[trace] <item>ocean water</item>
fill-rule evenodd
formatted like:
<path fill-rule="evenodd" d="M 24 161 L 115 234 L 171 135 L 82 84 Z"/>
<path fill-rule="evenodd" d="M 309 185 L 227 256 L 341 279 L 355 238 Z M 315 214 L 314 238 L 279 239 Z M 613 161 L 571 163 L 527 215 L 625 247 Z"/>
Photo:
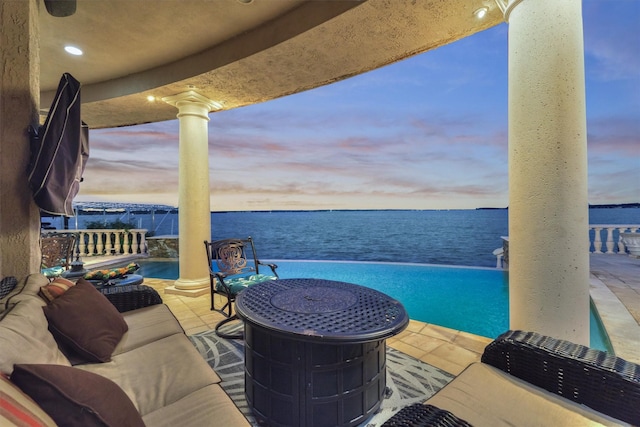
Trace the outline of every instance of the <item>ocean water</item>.
<path fill-rule="evenodd" d="M 494 338 L 508 327 L 508 274 L 494 268 L 496 261 L 493 250 L 502 246 L 501 236 L 508 235 L 508 214 L 506 210 L 452 210 L 448 211 L 332 211 L 211 213 L 212 240 L 240 236 L 252 236 L 256 242 L 259 258 L 267 260 L 280 260 L 278 271 L 282 278 L 316 277 L 362 284 L 382 291 L 403 302 L 412 318 Z M 69 222 L 70 228 L 83 228 L 88 221 L 125 221 L 153 231 L 155 235 L 177 234 L 178 216 L 174 212 L 160 215 L 125 213 L 116 214 L 82 215 Z M 590 224 L 640 224 L 640 208 L 590 209 Z M 145 277 L 177 278 L 177 263 L 159 263 L 143 266 Z M 592 347 L 606 348 L 606 337 L 592 315 Z M 442 266 L 462 266 L 482 268 L 446 268 Z M 360 261 L 355 263 L 341 262 L 330 263 L 317 261 Z M 302 260 L 315 260 L 315 262 L 298 262 Z"/>
<path fill-rule="evenodd" d="M 260 257 L 275 259 L 363 261 L 396 262 L 491 267 L 496 266 L 496 259 L 492 252 L 502 246 L 501 236 L 508 235 L 508 211 L 499 210 L 402 211 L 360 211 L 236 212 L 211 214 L 212 240 L 231 237 L 253 236 Z M 178 217 L 177 213 L 159 214 L 137 214 L 124 212 L 93 215 L 80 215 L 69 220 L 69 228 L 83 228 L 88 221 L 109 222 L 119 220 L 150 230 L 156 235 L 172 235 L 178 233 Z M 640 208 L 589 209 L 589 224 L 640 224 Z M 52 220 L 53 225 L 62 228 L 60 218 Z"/>

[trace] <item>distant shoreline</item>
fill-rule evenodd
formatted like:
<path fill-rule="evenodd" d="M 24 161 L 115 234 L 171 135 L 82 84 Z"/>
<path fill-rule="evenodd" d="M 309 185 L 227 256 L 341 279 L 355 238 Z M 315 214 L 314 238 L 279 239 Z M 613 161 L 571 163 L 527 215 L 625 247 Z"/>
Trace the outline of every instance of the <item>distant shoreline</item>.
<path fill-rule="evenodd" d="M 122 214 L 126 212 L 133 214 L 143 214 L 152 211 L 158 214 L 177 213 L 179 208 L 164 205 L 115 203 L 106 202 L 102 204 L 94 202 L 89 206 L 85 207 L 82 203 L 78 203 L 77 210 L 84 215 Z M 263 210 L 221 211 L 210 211 L 217 214 L 228 213 L 256 212 L 256 213 L 287 212 L 352 212 L 417 211 L 450 211 L 473 210 L 508 210 L 508 207 L 477 207 L 479 208 L 459 209 L 312 209 L 290 210 L 283 209 Z M 640 202 L 638 203 L 610 204 L 589 204 L 588 209 L 608 209 L 631 208 L 640 208 Z M 56 216 L 44 213 L 40 216 Z"/>
<path fill-rule="evenodd" d="M 589 205 L 589 208 L 607 209 L 616 208 L 636 208 L 640 207 L 640 203 L 628 203 L 624 204 L 611 204 L 593 205 Z"/>
<path fill-rule="evenodd" d="M 626 203 L 624 204 L 599 204 L 593 205 L 589 203 L 588 208 L 593 209 L 604 209 L 627 208 L 640 208 L 640 203 Z M 489 207 L 480 207 L 475 210 L 508 210 L 508 207 L 501 208 Z"/>

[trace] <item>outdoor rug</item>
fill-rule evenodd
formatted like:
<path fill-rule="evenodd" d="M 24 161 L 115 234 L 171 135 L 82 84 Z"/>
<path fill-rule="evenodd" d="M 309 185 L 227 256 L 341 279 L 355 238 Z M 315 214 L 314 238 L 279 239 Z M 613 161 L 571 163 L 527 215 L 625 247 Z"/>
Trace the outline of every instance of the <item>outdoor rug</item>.
<path fill-rule="evenodd" d="M 395 413 L 404 407 L 427 399 L 453 379 L 453 375 L 439 369 L 391 348 L 387 347 L 387 386 L 388 390 L 379 410 L 362 426 L 371 427 L 380 426 Z M 214 330 L 193 334 L 189 337 L 196 348 L 207 362 L 218 374 L 222 380 L 221 386 L 253 426 L 259 426 L 247 404 L 244 393 L 244 349 L 242 340 L 229 340 L 218 337 Z M 229 333 L 240 331 L 242 327 L 241 322 L 236 322 L 223 328 L 224 332 Z"/>

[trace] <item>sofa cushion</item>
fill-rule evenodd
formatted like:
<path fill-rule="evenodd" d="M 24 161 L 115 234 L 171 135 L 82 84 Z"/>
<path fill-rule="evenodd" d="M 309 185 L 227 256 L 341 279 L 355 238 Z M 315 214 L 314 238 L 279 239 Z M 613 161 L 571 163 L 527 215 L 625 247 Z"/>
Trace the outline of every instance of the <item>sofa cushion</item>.
<path fill-rule="evenodd" d="M 39 300 L 41 306 L 46 303 L 37 295 L 41 286 L 45 285 L 50 282 L 43 274 L 32 274 L 21 280 L 20 279 L 12 291 L 7 294 L 4 298 L 0 299 L 0 313 L 10 308 L 14 305 L 23 300 L 30 299 L 34 299 Z"/>
<path fill-rule="evenodd" d="M 0 426 L 18 426 L 41 427 L 55 427 L 56 423 L 27 395 L 23 392 L 5 376 L 0 374 Z"/>
<path fill-rule="evenodd" d="M 105 362 L 109 360 L 115 348 L 128 328 L 122 316 L 112 304 L 89 283 L 81 278 L 77 283 L 62 295 L 43 308 L 45 314 L 49 322 L 49 327 L 55 337 L 61 344 L 64 352 L 67 348 L 85 361 L 94 362 Z"/>
<path fill-rule="evenodd" d="M 13 371 L 14 364 L 21 363 L 44 363 L 70 366 L 69 362 L 59 349 L 54 338 L 48 329 L 48 324 L 42 309 L 43 301 L 38 297 L 36 298 L 22 300 L 0 315 L 0 371 L 9 374 Z"/>
<path fill-rule="evenodd" d="M 175 334 L 184 334 L 184 331 L 179 323 L 173 314 L 165 304 L 157 304 L 151 306 L 122 313 L 125 321 L 128 325 L 128 329 L 114 351 L 112 356 L 123 353 L 169 336 Z"/>
<path fill-rule="evenodd" d="M 175 334 L 167 337 L 118 355 L 114 355 L 108 363 L 79 365 L 75 368 L 90 371 L 111 379 L 119 385 L 129 396 L 142 416 L 179 400 L 197 390 L 211 384 L 218 383 L 220 379 L 195 348 L 189 339 L 183 334 Z"/>
<path fill-rule="evenodd" d="M 58 424 L 73 427 L 109 426 L 116 427 L 126 426 L 135 427 L 144 427 L 141 417 L 128 397 L 113 381 L 95 374 L 70 367 L 54 365 L 22 365 L 18 364 L 15 368 L 11 377 L 11 381 L 38 403 Z"/>
<path fill-rule="evenodd" d="M 516 425 L 520 427 L 547 426 L 618 426 L 622 423 L 596 411 L 534 386 L 487 364 L 478 362 L 470 365 L 456 378 L 425 402 L 448 411 L 475 426 L 511 427 Z"/>
<path fill-rule="evenodd" d="M 225 279 L 225 283 L 229 289 L 232 295 L 236 295 L 243 290 L 252 285 L 260 283 L 267 281 L 276 280 L 277 277 L 270 275 L 259 274 L 255 274 L 247 277 L 236 277 Z M 218 279 L 217 281 L 216 289 L 224 293 L 225 289 Z"/>
<path fill-rule="evenodd" d="M 250 426 L 247 420 L 218 384 L 213 384 L 193 392 L 179 400 L 144 416 L 143 419 L 147 427 L 197 427 L 214 425 L 227 427 L 234 426 Z"/>
<path fill-rule="evenodd" d="M 66 278 L 58 277 L 51 282 L 45 285 L 40 288 L 39 294 L 47 303 L 52 302 L 56 298 L 60 296 L 70 288 L 76 284 Z"/>

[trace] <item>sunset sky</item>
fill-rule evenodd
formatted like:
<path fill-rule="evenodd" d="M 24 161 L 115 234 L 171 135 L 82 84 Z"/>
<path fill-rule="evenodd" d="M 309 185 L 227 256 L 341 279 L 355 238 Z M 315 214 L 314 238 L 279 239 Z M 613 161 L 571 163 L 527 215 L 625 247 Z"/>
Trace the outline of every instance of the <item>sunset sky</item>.
<path fill-rule="evenodd" d="M 507 148 L 507 23 L 443 47 L 332 85 L 256 105 L 210 114 L 209 131 L 211 206 L 212 211 L 297 209 L 472 209 L 478 207 L 506 207 L 508 203 Z M 590 204 L 640 202 L 640 0 L 583 0 L 584 19 Z M 91 130 L 91 155 L 76 202 L 99 201 L 178 205 L 178 120 L 116 129 Z"/>

